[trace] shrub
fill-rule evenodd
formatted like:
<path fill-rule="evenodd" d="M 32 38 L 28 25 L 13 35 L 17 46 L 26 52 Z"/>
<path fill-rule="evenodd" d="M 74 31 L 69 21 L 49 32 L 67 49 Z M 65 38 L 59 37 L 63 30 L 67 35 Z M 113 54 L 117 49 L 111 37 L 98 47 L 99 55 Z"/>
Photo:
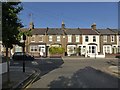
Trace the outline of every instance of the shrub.
<path fill-rule="evenodd" d="M 49 50 L 50 54 L 63 54 L 65 51 L 66 50 L 62 47 L 50 47 Z"/>

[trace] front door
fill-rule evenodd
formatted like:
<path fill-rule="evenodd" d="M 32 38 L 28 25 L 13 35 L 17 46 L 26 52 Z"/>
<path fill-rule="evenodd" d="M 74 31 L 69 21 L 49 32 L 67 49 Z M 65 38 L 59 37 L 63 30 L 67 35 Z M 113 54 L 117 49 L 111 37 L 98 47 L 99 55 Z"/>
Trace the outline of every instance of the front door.
<path fill-rule="evenodd" d="M 95 54 L 96 52 L 96 46 L 92 46 L 92 53 Z"/>
<path fill-rule="evenodd" d="M 45 45 L 38 45 L 39 49 L 39 52 L 42 52 L 45 56 L 46 51 L 45 53 Z"/>
<path fill-rule="evenodd" d="M 96 52 L 96 46 L 89 46 L 89 52 L 87 53 L 90 53 L 95 54 Z"/>

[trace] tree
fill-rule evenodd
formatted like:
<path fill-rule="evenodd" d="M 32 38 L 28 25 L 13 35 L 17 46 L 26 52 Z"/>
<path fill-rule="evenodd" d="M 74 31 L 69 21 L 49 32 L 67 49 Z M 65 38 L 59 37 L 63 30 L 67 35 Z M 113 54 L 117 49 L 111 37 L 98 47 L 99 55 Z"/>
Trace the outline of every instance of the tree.
<path fill-rule="evenodd" d="M 3 45 L 6 49 L 6 53 L 7 65 L 7 69 L 9 73 L 9 67 L 8 54 L 8 50 L 9 48 L 13 48 L 14 43 L 15 44 L 18 44 L 19 42 L 18 36 L 19 32 L 19 29 L 24 26 L 22 25 L 20 19 L 18 17 L 19 12 L 24 8 L 21 6 L 21 2 L 2 2 L 2 39 Z"/>

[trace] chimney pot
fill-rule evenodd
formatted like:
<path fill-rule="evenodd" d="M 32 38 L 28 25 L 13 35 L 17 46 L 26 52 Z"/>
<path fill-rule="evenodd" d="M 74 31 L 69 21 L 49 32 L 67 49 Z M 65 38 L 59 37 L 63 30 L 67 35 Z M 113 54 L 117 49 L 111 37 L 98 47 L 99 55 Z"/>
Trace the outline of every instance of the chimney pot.
<path fill-rule="evenodd" d="M 96 23 L 93 23 L 91 26 L 92 31 L 93 30 L 96 30 Z"/>

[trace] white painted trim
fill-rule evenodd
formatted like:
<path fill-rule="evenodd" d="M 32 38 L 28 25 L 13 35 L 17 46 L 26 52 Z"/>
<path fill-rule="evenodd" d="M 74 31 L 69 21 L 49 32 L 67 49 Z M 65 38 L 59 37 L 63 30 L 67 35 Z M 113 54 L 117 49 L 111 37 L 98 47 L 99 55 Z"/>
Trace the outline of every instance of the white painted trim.
<path fill-rule="evenodd" d="M 68 39 L 68 42 L 72 42 L 72 35 L 67 35 Z"/>
<path fill-rule="evenodd" d="M 104 47 L 106 47 L 106 51 L 107 51 L 107 47 L 111 48 L 110 49 L 110 55 L 112 52 L 112 46 L 110 45 L 103 45 L 103 53 L 105 53 Z"/>

